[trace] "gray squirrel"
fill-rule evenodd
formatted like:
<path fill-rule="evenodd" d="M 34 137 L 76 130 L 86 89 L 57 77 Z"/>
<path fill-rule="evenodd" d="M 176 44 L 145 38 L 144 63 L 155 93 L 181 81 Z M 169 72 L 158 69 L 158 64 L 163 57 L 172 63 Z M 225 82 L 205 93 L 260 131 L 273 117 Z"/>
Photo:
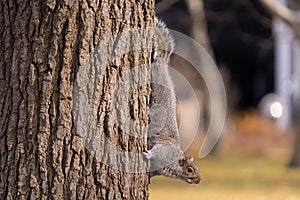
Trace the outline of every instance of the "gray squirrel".
<path fill-rule="evenodd" d="M 168 177 L 179 179 L 191 184 L 197 184 L 201 181 L 199 168 L 194 162 L 192 157 L 187 157 L 181 149 L 180 142 L 179 132 L 176 117 L 176 98 L 174 90 L 174 85 L 169 74 L 168 67 L 169 58 L 174 49 L 174 40 L 164 22 L 161 21 L 155 18 L 154 37 L 154 43 L 153 62 L 151 68 L 151 75 L 152 79 L 151 84 L 150 121 L 149 127 L 148 150 L 144 151 L 144 156 L 150 161 L 149 178 L 158 175 L 164 175 Z"/>

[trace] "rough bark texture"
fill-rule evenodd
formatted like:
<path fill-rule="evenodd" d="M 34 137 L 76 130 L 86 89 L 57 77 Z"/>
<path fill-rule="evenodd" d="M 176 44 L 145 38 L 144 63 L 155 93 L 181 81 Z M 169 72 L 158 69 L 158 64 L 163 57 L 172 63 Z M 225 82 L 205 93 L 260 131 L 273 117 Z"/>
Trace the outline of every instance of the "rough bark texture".
<path fill-rule="evenodd" d="M 148 199 L 148 181 L 147 174 L 142 170 L 133 173 L 106 165 L 103 160 L 121 159 L 111 151 L 102 160 L 96 159 L 95 152 L 85 147 L 86 139 L 79 133 L 73 118 L 74 97 L 73 90 L 77 78 L 82 75 L 78 73 L 92 50 L 102 41 L 125 30 L 152 26 L 154 14 L 154 0 L 83 1 L 79 0 L 37 0 L 33 1 L 3 0 L 0 4 L 0 133 L 0 199 L 143 199 Z M 113 93 L 119 79 L 125 79 L 124 82 L 134 80 L 131 87 L 136 88 L 140 79 L 150 82 L 150 72 L 149 67 L 151 48 L 143 51 L 133 51 L 109 63 L 99 81 L 93 97 L 100 102 L 94 103 L 100 132 L 96 133 L 101 137 L 105 136 L 124 151 L 141 152 L 146 148 L 147 131 L 137 131 L 138 137 L 133 137 L 116 126 L 112 112 L 118 107 L 112 103 Z M 130 94 L 129 99 L 118 99 L 129 108 L 120 114 L 127 114 L 134 123 L 147 127 L 148 123 L 149 90 L 149 84 L 144 84 Z M 147 167 L 146 163 L 140 160 L 131 161 L 129 157 L 122 157 L 124 166 L 134 162 L 142 169 Z M 135 67 L 131 77 L 124 76 L 125 71 Z M 94 147 L 105 149 L 105 143 L 96 143 Z M 121 118 L 121 123 L 126 123 L 127 118 Z"/>

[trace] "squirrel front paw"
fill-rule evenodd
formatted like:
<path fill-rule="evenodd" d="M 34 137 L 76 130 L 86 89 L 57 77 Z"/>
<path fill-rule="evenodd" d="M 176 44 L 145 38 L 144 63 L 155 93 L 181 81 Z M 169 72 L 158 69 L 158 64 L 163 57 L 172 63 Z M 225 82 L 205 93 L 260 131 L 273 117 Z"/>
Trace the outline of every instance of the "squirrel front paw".
<path fill-rule="evenodd" d="M 143 151 L 143 153 L 146 158 L 146 159 L 150 160 L 152 157 L 152 152 L 147 150 L 146 149 L 144 153 Z"/>

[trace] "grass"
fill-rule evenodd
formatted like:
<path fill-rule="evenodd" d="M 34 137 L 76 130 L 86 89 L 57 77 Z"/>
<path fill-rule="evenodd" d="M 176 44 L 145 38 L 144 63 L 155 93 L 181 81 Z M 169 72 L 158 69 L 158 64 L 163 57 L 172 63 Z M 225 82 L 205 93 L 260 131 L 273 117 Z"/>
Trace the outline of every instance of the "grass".
<path fill-rule="evenodd" d="M 206 158 L 198 162 L 201 169 L 202 181 L 199 185 L 191 185 L 180 181 L 162 177 L 156 177 L 152 179 L 152 183 L 150 187 L 150 200 L 180 200 L 184 199 L 191 200 L 267 200 L 300 200 L 300 169 L 291 169 L 286 167 L 286 163 L 284 159 L 280 158 L 245 156 L 230 156 L 219 156 Z"/>

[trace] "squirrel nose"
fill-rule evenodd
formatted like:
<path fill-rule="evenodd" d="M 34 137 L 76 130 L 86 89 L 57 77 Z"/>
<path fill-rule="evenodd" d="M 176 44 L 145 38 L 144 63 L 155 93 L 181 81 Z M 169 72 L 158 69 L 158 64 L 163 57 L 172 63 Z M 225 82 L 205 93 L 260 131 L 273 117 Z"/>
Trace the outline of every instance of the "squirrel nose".
<path fill-rule="evenodd" d="M 195 181 L 197 184 L 201 182 L 201 177 L 197 177 L 196 181 Z"/>

